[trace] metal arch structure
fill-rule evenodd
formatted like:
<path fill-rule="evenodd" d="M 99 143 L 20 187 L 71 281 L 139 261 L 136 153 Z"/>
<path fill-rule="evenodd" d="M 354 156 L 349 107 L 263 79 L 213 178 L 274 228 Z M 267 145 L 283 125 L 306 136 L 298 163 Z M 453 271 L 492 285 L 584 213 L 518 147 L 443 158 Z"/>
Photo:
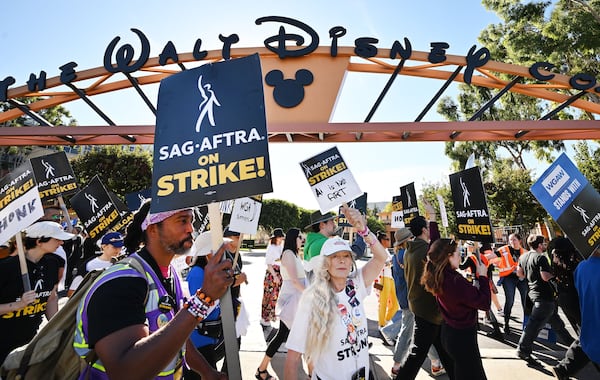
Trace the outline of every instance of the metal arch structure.
<path fill-rule="evenodd" d="M 309 69 L 316 80 L 305 88 L 305 96 L 300 104 L 291 108 L 280 107 L 273 99 L 273 88 L 265 83 L 265 104 L 270 142 L 330 142 L 443 141 L 557 140 L 600 139 L 600 120 L 573 120 L 569 121 L 547 120 L 550 114 L 539 120 L 478 121 L 477 116 L 507 91 L 541 99 L 557 105 L 554 112 L 565 107 L 573 107 L 596 118 L 600 113 L 600 104 L 585 99 L 587 94 L 598 94 L 598 87 L 593 87 L 570 96 L 563 90 L 572 90 L 572 77 L 556 74 L 546 82 L 535 81 L 528 67 L 492 61 L 475 69 L 469 84 L 498 90 L 497 95 L 467 122 L 426 122 L 420 121 L 451 82 L 465 82 L 465 76 L 459 72 L 467 65 L 467 56 L 447 55 L 443 63 L 429 63 L 427 52 L 413 51 L 409 58 L 401 64 L 389 59 L 391 49 L 379 49 L 377 55 L 371 58 L 357 57 L 354 47 L 339 47 L 334 58 L 329 47 L 319 47 L 307 56 L 282 59 L 265 47 L 231 49 L 231 59 L 259 53 L 264 74 L 274 69 L 282 71 L 285 78 L 293 78 L 298 69 Z M 65 86 L 59 76 L 48 78 L 44 91 L 31 91 L 27 85 L 9 89 L 6 100 L 14 107 L 0 114 L 0 124 L 27 114 L 41 126 L 0 127 L 0 146 L 10 146 L 154 144 L 154 125 L 116 125 L 92 100 L 94 96 L 134 88 L 146 103 L 150 112 L 156 113 L 155 105 L 144 95 L 143 86 L 157 84 L 161 80 L 186 68 L 222 60 L 221 50 L 212 50 L 201 60 L 195 59 L 193 53 L 178 54 L 176 63 L 161 65 L 159 57 L 149 58 L 142 67 L 132 74 L 110 73 L 103 66 L 78 72 L 75 80 Z M 441 87 L 415 121 L 379 122 L 362 121 L 338 123 L 330 122 L 338 97 L 343 90 L 344 78 L 349 73 L 368 73 L 386 76 L 389 86 L 398 75 L 440 80 Z M 43 120 L 36 112 L 53 106 L 62 105 L 81 98 L 107 122 L 107 126 L 53 126 Z M 38 101 L 25 105 L 16 100 L 23 97 L 41 97 Z M 529 78 L 528 83 L 519 83 L 522 78 Z M 552 74 L 546 71 L 539 71 L 545 75 Z M 383 90 L 379 100 L 386 96 Z M 500 78 L 513 77 L 512 81 Z"/>

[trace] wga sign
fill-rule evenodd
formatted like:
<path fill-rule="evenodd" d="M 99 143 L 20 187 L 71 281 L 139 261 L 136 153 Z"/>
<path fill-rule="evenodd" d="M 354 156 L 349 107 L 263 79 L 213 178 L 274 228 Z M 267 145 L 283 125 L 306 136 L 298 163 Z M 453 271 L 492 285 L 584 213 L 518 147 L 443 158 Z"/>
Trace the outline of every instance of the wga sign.
<path fill-rule="evenodd" d="M 548 176 L 543 179 L 542 184 L 544 188 L 549 194 L 551 196 L 555 196 L 558 191 L 569 181 L 570 177 L 560 165 L 557 165 L 549 174 Z"/>
<path fill-rule="evenodd" d="M 569 237 L 577 249 L 584 257 L 588 257 L 600 244 L 600 195 L 570 159 L 563 153 L 542 175 L 531 187 L 531 191 L 535 197 Z"/>

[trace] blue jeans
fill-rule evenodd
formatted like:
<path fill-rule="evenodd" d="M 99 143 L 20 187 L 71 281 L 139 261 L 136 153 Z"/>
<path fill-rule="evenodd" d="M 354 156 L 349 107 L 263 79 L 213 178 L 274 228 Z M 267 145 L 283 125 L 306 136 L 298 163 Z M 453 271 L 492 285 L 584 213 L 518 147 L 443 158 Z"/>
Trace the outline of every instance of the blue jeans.
<path fill-rule="evenodd" d="M 407 308 L 402 310 L 402 317 L 399 331 L 394 350 L 393 358 L 394 362 L 403 364 L 410 350 L 410 345 L 412 340 L 414 329 L 414 314 L 410 311 L 411 310 Z"/>
<path fill-rule="evenodd" d="M 402 321 L 403 313 L 402 309 L 398 309 L 398 310 L 393 316 L 390 323 L 382 328 L 383 333 L 392 340 L 396 340 L 397 337 L 400 332 L 402 325 Z"/>
<path fill-rule="evenodd" d="M 522 305 L 524 312 L 526 308 L 525 303 L 527 295 L 528 289 L 528 285 L 527 281 L 523 280 L 519 280 L 516 275 L 508 275 L 510 276 L 502 277 L 499 281 L 503 288 L 505 296 L 505 304 L 503 310 L 505 322 L 506 324 L 510 318 L 515 296 L 516 290 L 518 288 Z"/>
<path fill-rule="evenodd" d="M 517 349 L 520 355 L 528 356 L 531 354 L 533 347 L 533 342 L 541 330 L 550 319 L 554 313 L 556 305 L 554 301 L 538 300 L 539 301 L 534 301 L 530 316 L 519 341 Z"/>

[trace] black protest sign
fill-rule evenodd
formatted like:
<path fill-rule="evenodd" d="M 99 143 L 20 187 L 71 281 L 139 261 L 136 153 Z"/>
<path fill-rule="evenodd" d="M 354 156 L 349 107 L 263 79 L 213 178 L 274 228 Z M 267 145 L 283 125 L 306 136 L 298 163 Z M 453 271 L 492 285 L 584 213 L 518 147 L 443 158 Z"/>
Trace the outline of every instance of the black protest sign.
<path fill-rule="evenodd" d="M 208 211 L 208 206 L 204 205 L 200 206 L 194 207 L 194 218 L 193 225 L 195 230 L 199 233 L 201 233 L 209 229 L 210 223 Z"/>
<path fill-rule="evenodd" d="M 81 221 L 90 238 L 95 239 L 114 229 L 120 223 L 121 219 L 119 211 L 112 201 L 110 195 L 97 175 L 86 186 L 71 198 L 71 204 Z"/>
<path fill-rule="evenodd" d="M 557 220 L 558 225 L 567 233 L 569 238 L 582 255 L 586 258 L 590 256 L 600 245 L 600 194 L 596 191 L 592 185 L 588 183 L 578 195 L 569 207 L 565 208 L 565 210 Z"/>
<path fill-rule="evenodd" d="M 26 162 L 0 180 L 0 244 L 4 243 L 17 233 L 35 222 L 44 215 L 40 197 L 30 162 Z"/>
<path fill-rule="evenodd" d="M 367 192 L 360 196 L 349 202 L 348 201 L 348 206 L 355 209 L 359 210 L 365 216 L 367 212 Z M 347 227 L 352 227 L 352 226 L 345 217 L 341 211 L 341 206 L 338 212 L 338 226 Z"/>
<path fill-rule="evenodd" d="M 456 236 L 461 239 L 490 243 L 494 242 L 494 238 L 483 184 L 479 167 L 473 167 L 463 171 L 451 174 L 449 177 L 456 218 L 457 228 Z"/>
<path fill-rule="evenodd" d="M 272 192 L 262 75 L 259 56 L 255 54 L 247 57 L 208 64 L 176 74 L 162 80 L 159 89 L 155 140 L 151 213 L 184 208 L 253 195 Z"/>
<path fill-rule="evenodd" d="M 403 218 L 404 223 L 407 224 L 415 217 L 419 215 L 418 203 L 415 188 L 413 182 L 400 187 L 400 196 L 402 204 Z"/>
<path fill-rule="evenodd" d="M 32 158 L 30 160 L 37 182 L 41 200 L 50 199 L 75 193 L 78 189 L 77 182 L 65 152 L 58 152 L 53 154 Z"/>
<path fill-rule="evenodd" d="M 392 228 L 398 228 L 405 227 L 403 209 L 401 197 L 400 195 L 396 195 L 398 196 L 393 196 L 392 200 L 391 225 Z"/>
<path fill-rule="evenodd" d="M 117 209 L 119 213 L 120 219 L 119 223 L 112 228 L 114 231 L 118 231 L 124 233 L 127 226 L 132 220 L 133 222 L 134 215 L 128 208 L 126 204 L 114 193 L 111 191 L 109 191 L 109 195 L 112 203 L 114 204 Z"/>
<path fill-rule="evenodd" d="M 319 205 L 321 212 L 324 213 L 346 202 L 350 202 L 363 194 L 337 148 L 333 147 L 300 163 L 301 168 Z"/>

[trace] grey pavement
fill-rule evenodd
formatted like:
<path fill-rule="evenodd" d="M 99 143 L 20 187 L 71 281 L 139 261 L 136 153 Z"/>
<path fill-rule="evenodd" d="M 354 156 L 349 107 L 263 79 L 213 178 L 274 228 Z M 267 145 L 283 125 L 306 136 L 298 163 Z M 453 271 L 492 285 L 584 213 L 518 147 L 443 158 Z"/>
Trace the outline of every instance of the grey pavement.
<path fill-rule="evenodd" d="M 511 334 L 507 342 L 501 342 L 485 337 L 485 331 L 492 331 L 484 325 L 479 334 L 479 344 L 485 370 L 489 380 L 523 380 L 554 379 L 550 367 L 563 357 L 566 349 L 565 345 L 535 342 L 534 355 L 545 364 L 543 368 L 528 367 L 526 362 L 516 357 L 516 345 L 520 336 L 519 328 L 522 321 L 522 308 L 517 294 L 513 313 L 517 318 L 511 321 Z M 257 367 L 263 357 L 267 346 L 260 323 L 260 314 L 264 273 L 266 269 L 264 262 L 264 250 L 255 250 L 251 252 L 243 251 L 244 269 L 248 277 L 248 285 L 243 285 L 242 296 L 250 316 L 250 326 L 247 333 L 242 339 L 239 356 L 243 379 L 254 379 Z M 390 370 L 393 364 L 393 348 L 383 344 L 377 328 L 377 318 L 378 302 L 374 292 L 366 298 L 365 306 L 369 322 L 369 333 L 372 344 L 370 351 L 375 373 L 377 379 L 390 379 Z M 283 372 L 286 354 L 284 344 L 274 357 L 268 370 L 275 378 L 284 379 Z M 589 363 L 574 379 L 586 380 L 600 379 L 600 373 Z M 427 359 L 416 379 L 431 379 L 429 372 L 430 364 Z M 304 367 L 299 373 L 298 379 L 308 379 Z M 502 305 L 505 301 L 501 292 L 498 296 Z M 437 376 L 437 379 L 448 379 L 447 375 Z"/>

